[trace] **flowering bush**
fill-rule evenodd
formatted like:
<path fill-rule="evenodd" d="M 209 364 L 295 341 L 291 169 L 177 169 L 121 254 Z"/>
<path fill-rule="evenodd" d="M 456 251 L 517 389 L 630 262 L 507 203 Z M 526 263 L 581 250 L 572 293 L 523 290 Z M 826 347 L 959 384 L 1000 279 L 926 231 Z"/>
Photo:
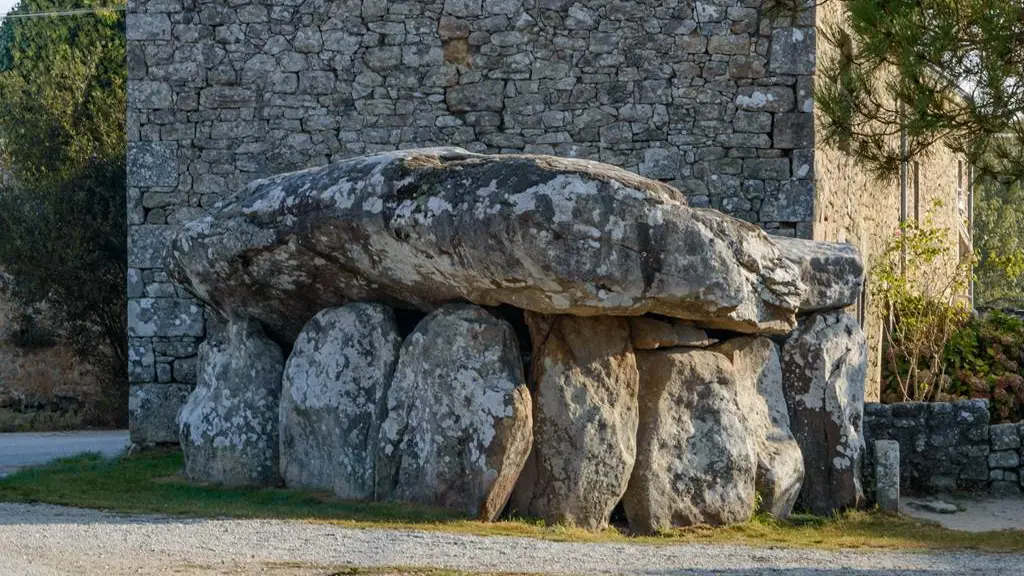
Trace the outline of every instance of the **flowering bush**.
<path fill-rule="evenodd" d="M 1021 370 L 1024 365 L 1024 320 L 999 311 L 991 311 L 965 325 L 954 334 L 947 344 L 944 356 L 951 378 L 949 396 L 961 398 L 984 398 L 989 400 L 993 422 L 1012 422 L 1024 420 L 1024 377 Z"/>

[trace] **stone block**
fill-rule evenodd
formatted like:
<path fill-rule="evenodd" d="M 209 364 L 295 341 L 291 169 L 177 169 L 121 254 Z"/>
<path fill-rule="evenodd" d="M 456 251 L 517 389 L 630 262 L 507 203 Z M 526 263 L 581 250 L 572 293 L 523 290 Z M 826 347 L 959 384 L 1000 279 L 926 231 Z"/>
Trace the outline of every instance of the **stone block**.
<path fill-rule="evenodd" d="M 1016 469 L 1020 466 L 1021 460 L 1017 451 L 1013 450 L 1006 450 L 1004 451 L 997 451 L 991 452 L 988 456 L 988 464 L 990 469 L 998 468 L 999 469 Z"/>
<path fill-rule="evenodd" d="M 865 415 L 865 419 L 880 418 L 890 418 L 892 415 L 892 405 L 879 403 L 866 403 L 864 409 Z"/>
<path fill-rule="evenodd" d="M 171 40 L 171 25 L 170 20 L 167 14 L 155 13 L 128 13 L 126 16 L 126 39 L 131 41 Z"/>
<path fill-rule="evenodd" d="M 141 225 L 130 227 L 128 235 L 128 265 L 133 268 L 162 268 L 164 264 L 164 257 L 166 248 L 177 230 L 177 227 L 164 225 Z"/>
<path fill-rule="evenodd" d="M 761 217 L 761 222 L 797 222 L 810 220 L 813 216 L 814 187 L 810 181 L 788 181 L 781 184 L 777 194 L 768 194 L 762 206 Z"/>
<path fill-rule="evenodd" d="M 739 88 L 735 102 L 736 106 L 742 110 L 779 113 L 792 111 L 795 106 L 795 95 L 793 89 L 787 86 L 747 86 Z"/>
<path fill-rule="evenodd" d="M 770 71 L 774 74 L 797 75 L 811 75 L 815 73 L 816 65 L 816 32 L 814 28 L 805 28 L 794 27 L 790 28 L 780 28 L 773 31 L 772 36 L 770 62 Z"/>
<path fill-rule="evenodd" d="M 643 163 L 639 165 L 639 173 L 646 177 L 656 179 L 674 179 L 679 177 L 683 164 L 683 159 L 680 153 L 676 150 L 661 148 L 653 148 L 645 151 Z"/>
<path fill-rule="evenodd" d="M 252 107 L 256 105 L 256 96 L 254 91 L 251 87 L 233 86 L 216 86 L 203 89 L 200 93 L 200 105 L 205 108 L 216 109 L 226 109 Z"/>
<path fill-rule="evenodd" d="M 1021 447 L 1021 442 L 1018 430 L 1018 424 L 1011 423 L 1007 424 L 991 425 L 989 428 L 989 438 L 992 451 L 1014 450 Z"/>
<path fill-rule="evenodd" d="M 504 108 L 505 81 L 497 80 L 488 80 L 477 83 L 461 85 L 448 89 L 446 95 L 446 102 L 449 111 L 453 113 L 487 111 L 501 112 Z"/>
<path fill-rule="evenodd" d="M 173 381 L 180 383 L 194 385 L 197 379 L 196 357 L 175 360 L 172 365 L 173 369 Z"/>
<path fill-rule="evenodd" d="M 127 101 L 128 109 L 139 110 L 166 109 L 173 107 L 173 97 L 170 85 L 165 82 L 137 80 L 129 83 L 127 90 Z"/>
<path fill-rule="evenodd" d="M 814 122 L 813 114 L 801 113 L 791 113 L 777 114 L 775 118 L 773 136 L 773 147 L 783 149 L 802 149 L 811 148 L 815 145 Z"/>
<path fill-rule="evenodd" d="M 905 402 L 891 405 L 892 407 L 892 414 L 894 418 L 913 418 L 921 416 L 926 413 L 927 408 L 927 404 L 920 402 Z"/>
<path fill-rule="evenodd" d="M 790 177 L 790 163 L 789 159 L 783 158 L 765 158 L 761 159 L 745 159 L 743 166 L 743 177 L 752 179 L 785 180 Z"/>
<path fill-rule="evenodd" d="M 457 17 L 480 17 L 483 13 L 481 0 L 444 0 L 443 13 Z"/>
<path fill-rule="evenodd" d="M 127 181 L 129 187 L 174 186 L 178 184 L 177 144 L 165 142 L 132 142 L 127 145 Z"/>
<path fill-rule="evenodd" d="M 129 382 L 136 383 L 146 383 L 155 381 L 155 357 L 151 342 L 147 340 L 139 339 L 130 339 L 128 349 L 128 370 Z"/>
<path fill-rule="evenodd" d="M 1020 497 L 1021 489 L 1016 480 L 1012 481 L 994 481 L 991 483 L 990 490 L 991 494 L 996 497 Z"/>
<path fill-rule="evenodd" d="M 772 118 L 771 114 L 764 112 L 758 112 L 738 111 L 733 120 L 733 129 L 739 132 L 762 133 L 767 133 L 771 131 L 772 127 Z"/>
<path fill-rule="evenodd" d="M 886 440 L 887 441 L 875 441 L 874 446 L 875 480 L 876 485 L 875 489 L 876 501 L 882 510 L 893 512 L 898 512 L 900 495 L 900 447 L 898 442 Z"/>
<path fill-rule="evenodd" d="M 176 421 L 178 411 L 185 401 L 190 391 L 190 386 L 178 384 L 139 384 L 131 386 L 129 393 L 129 424 L 131 441 L 142 446 L 150 446 L 160 444 L 178 444 L 178 427 Z"/>
<path fill-rule="evenodd" d="M 128 298 L 139 298 L 144 296 L 145 286 L 140 270 L 133 268 L 129 268 L 127 274 L 126 282 Z"/>
<path fill-rule="evenodd" d="M 193 300 L 163 298 L 159 299 L 149 298 L 143 298 L 128 301 L 128 328 L 130 337 L 177 337 L 186 336 L 201 337 L 204 333 L 204 320 L 202 307 Z"/>
<path fill-rule="evenodd" d="M 957 403 L 957 408 L 956 423 L 988 427 L 990 420 L 990 415 L 988 401 L 984 399 L 975 399 L 964 402 Z"/>

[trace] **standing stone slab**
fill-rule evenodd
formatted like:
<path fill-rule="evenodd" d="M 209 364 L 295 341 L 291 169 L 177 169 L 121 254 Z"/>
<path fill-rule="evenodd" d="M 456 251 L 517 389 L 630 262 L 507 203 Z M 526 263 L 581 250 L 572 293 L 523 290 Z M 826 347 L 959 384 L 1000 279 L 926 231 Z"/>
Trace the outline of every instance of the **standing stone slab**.
<path fill-rule="evenodd" d="M 280 412 L 281 475 L 287 486 L 330 490 L 343 499 L 374 499 L 374 462 L 380 424 L 385 415 L 387 396 L 402 341 L 393 312 L 387 307 L 374 304 L 352 304 L 341 308 L 322 311 L 306 325 L 296 342 L 285 367 Z"/>
<path fill-rule="evenodd" d="M 757 452 L 757 472 L 756 485 L 760 503 L 758 511 L 770 514 L 777 518 L 785 518 L 791 513 L 801 490 L 805 473 L 802 453 L 790 429 L 790 420 L 783 390 L 781 362 L 777 346 L 768 338 L 736 338 L 713 349 L 731 359 L 737 375 L 740 388 L 738 398 L 744 412 L 751 423 Z"/>
<path fill-rule="evenodd" d="M 898 442 L 893 440 L 879 440 L 874 442 L 875 470 L 875 494 L 877 503 L 882 510 L 892 512 L 898 512 L 900 495 L 900 446 Z"/>
<path fill-rule="evenodd" d="M 200 346 L 198 385 L 178 414 L 179 436 L 186 463 L 185 472 L 189 480 L 229 485 L 275 485 L 278 479 L 278 413 L 284 358 L 281 349 L 266 337 L 257 322 L 246 320 L 231 320 L 223 339 L 210 339 Z"/>
<path fill-rule="evenodd" d="M 838 311 L 815 314 L 805 318 L 783 348 L 782 362 L 784 387 L 793 433 L 803 453 L 807 476 L 797 505 L 816 514 L 827 514 L 833 511 L 863 505 L 864 499 L 860 476 L 864 444 L 862 429 L 867 358 L 865 337 L 856 320 L 848 314 Z"/>
<path fill-rule="evenodd" d="M 381 427 L 376 469 L 376 484 L 379 497 L 459 509 L 485 520 L 493 520 L 502 511 L 527 458 L 532 441 L 531 401 L 525 382 L 516 335 L 511 326 L 478 306 L 448 305 L 429 315 L 404 342 L 388 398 L 387 417 Z"/>
<path fill-rule="evenodd" d="M 636 353 L 640 379 L 640 421 L 637 436 L 637 459 L 623 502 L 632 530 L 650 533 L 675 527 L 701 524 L 722 525 L 749 520 L 755 509 L 755 476 L 757 468 L 756 444 L 751 423 L 745 412 L 745 403 L 740 401 L 741 380 L 726 355 L 702 350 L 681 351 L 643 351 Z"/>
<path fill-rule="evenodd" d="M 629 323 L 625 318 L 601 317 L 548 316 L 526 313 L 526 319 L 533 343 L 532 374 L 536 387 L 534 398 L 534 449 L 528 469 L 520 480 L 513 503 L 518 512 L 542 518 L 550 524 L 569 524 L 591 529 L 607 527 L 610 514 L 625 492 L 635 459 L 638 416 L 637 399 L 639 376 L 630 339 Z"/>

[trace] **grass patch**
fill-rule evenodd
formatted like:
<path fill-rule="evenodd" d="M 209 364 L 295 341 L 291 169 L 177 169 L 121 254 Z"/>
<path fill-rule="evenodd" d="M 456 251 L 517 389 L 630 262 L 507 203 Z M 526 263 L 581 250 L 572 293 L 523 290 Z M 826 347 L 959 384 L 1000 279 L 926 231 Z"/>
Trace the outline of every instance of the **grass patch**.
<path fill-rule="evenodd" d="M 325 493 L 283 489 L 245 489 L 190 485 L 179 475 L 184 463 L 179 451 L 159 451 L 109 461 L 90 454 L 23 471 L 0 480 L 0 501 L 34 503 L 38 502 L 127 513 L 152 513 L 196 517 L 277 518 L 329 523 L 358 528 L 377 527 L 432 530 L 483 535 L 499 535 L 593 542 L 627 542 L 647 544 L 728 543 L 759 546 L 920 550 L 935 549 L 970 549 L 992 551 L 1024 551 L 1024 531 L 965 533 L 948 530 L 934 524 L 878 512 L 850 512 L 828 518 L 798 515 L 782 522 L 760 516 L 747 523 L 725 528 L 698 527 L 671 531 L 653 537 L 636 537 L 614 528 L 595 533 L 562 526 L 547 526 L 535 521 L 514 520 L 486 523 L 468 519 L 454 511 L 403 504 L 340 501 Z"/>

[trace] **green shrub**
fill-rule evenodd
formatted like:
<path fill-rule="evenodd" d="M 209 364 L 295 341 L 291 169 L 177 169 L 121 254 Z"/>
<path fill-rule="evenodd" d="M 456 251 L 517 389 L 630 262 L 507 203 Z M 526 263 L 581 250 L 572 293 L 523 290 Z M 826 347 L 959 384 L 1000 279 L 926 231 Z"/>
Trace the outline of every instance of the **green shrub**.
<path fill-rule="evenodd" d="M 948 342 L 944 354 L 944 360 L 952 377 L 948 394 L 949 398 L 984 398 L 989 400 L 993 422 L 1012 422 L 1024 420 L 1024 377 L 1021 372 L 1024 365 L 1024 320 L 999 311 L 991 311 L 971 321 L 956 332 Z"/>

